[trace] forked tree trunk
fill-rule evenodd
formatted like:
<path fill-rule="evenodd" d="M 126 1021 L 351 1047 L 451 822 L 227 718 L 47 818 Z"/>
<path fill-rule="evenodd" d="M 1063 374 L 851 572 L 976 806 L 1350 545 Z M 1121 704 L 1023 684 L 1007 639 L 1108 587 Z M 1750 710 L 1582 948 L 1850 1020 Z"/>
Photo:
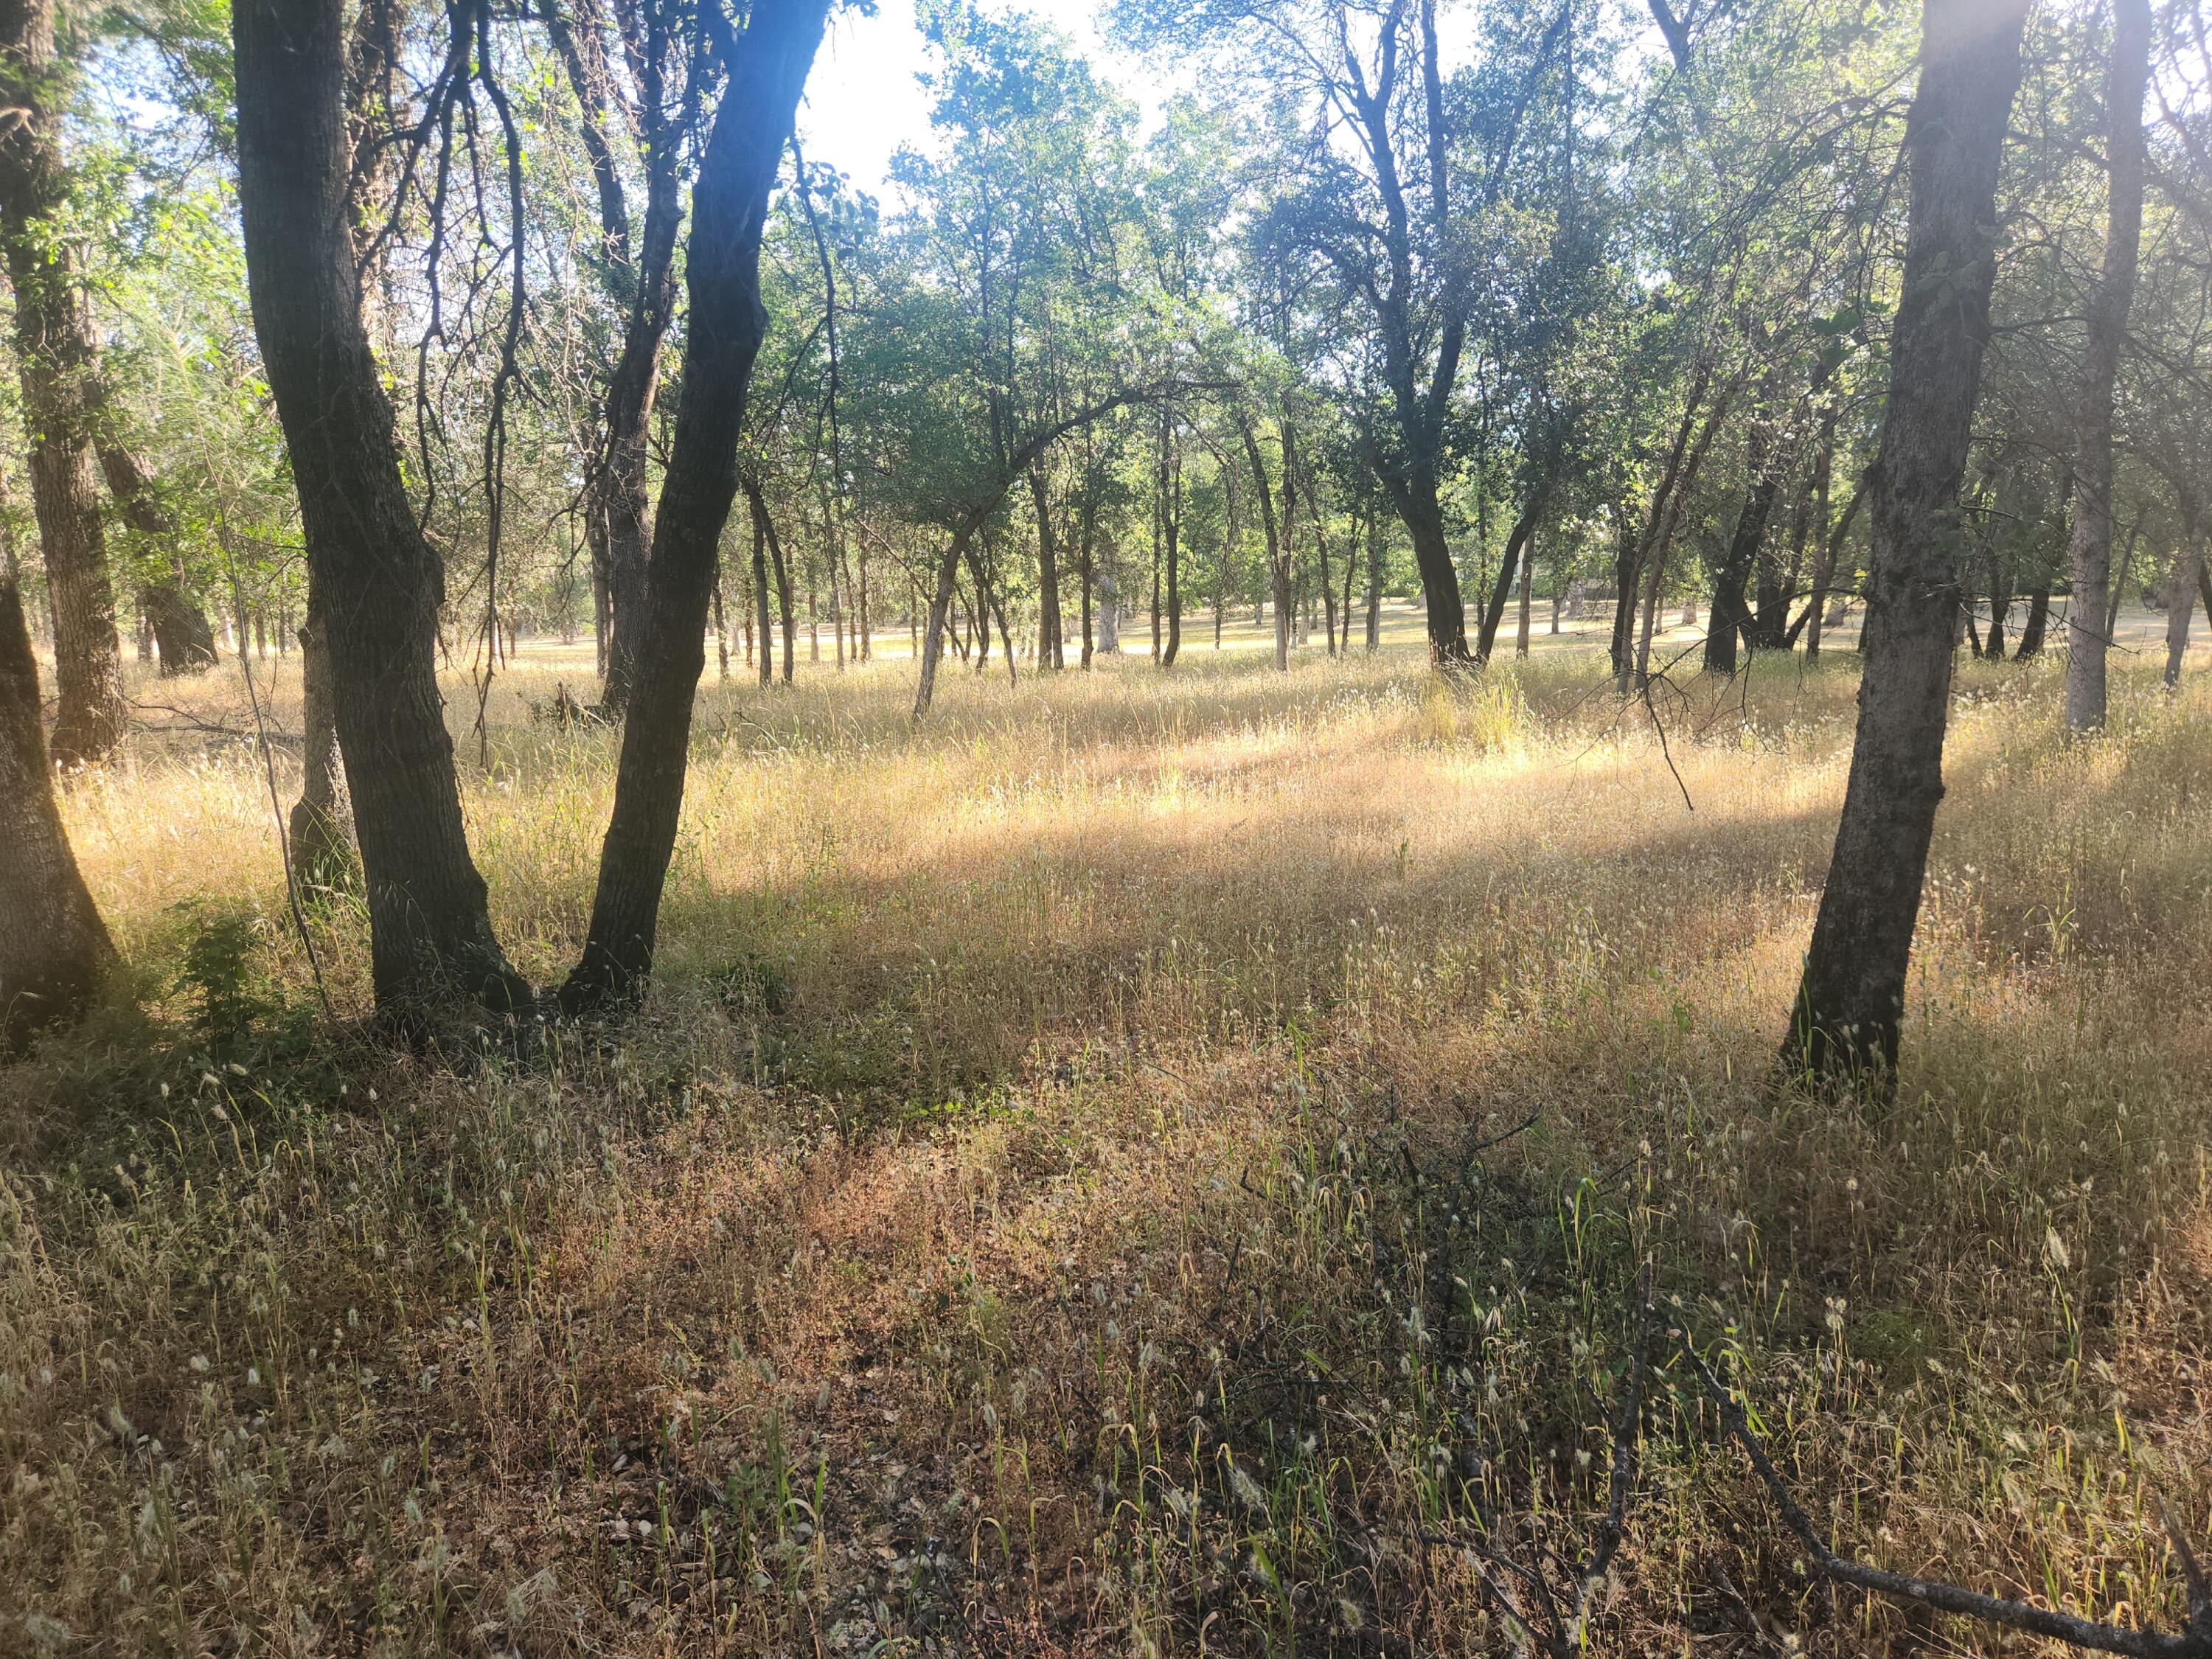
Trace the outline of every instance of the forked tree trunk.
<path fill-rule="evenodd" d="M 77 1015 L 94 995 L 115 958 L 112 943 L 81 875 L 60 817 L 44 732 L 36 665 L 15 580 L 0 573 L 0 1055 L 13 1054 L 37 1030 Z"/>
<path fill-rule="evenodd" d="M 2065 719 L 2069 731 L 2078 733 L 2101 728 L 2106 720 L 2107 634 L 2096 629 L 2106 613 L 2112 538 L 2113 392 L 2136 278 L 2144 189 L 2145 144 L 2142 120 L 2153 26 L 2148 0 L 2113 0 L 2113 33 L 2106 103 L 2109 217 L 2102 268 L 2088 301 L 2087 338 L 2077 396 L 2071 546 L 2072 601 L 2069 608 Z"/>
<path fill-rule="evenodd" d="M 614 800 L 584 952 L 560 993 L 564 1012 L 585 1012 L 640 993 L 653 965 L 659 911 L 683 803 L 694 699 L 705 662 L 703 640 L 720 538 L 738 486 L 736 459 L 751 372 L 768 321 L 759 295 L 758 259 L 765 214 L 802 90 L 826 22 L 827 0 L 757 0 L 743 33 L 726 49 L 727 82 L 696 176 L 687 264 L 690 300 L 685 370 L 648 568 L 646 623 L 624 731 Z"/>
<path fill-rule="evenodd" d="M 0 0 L 0 97 L 8 109 L 0 130 L 0 230 L 15 296 L 15 329 L 24 412 L 31 434 L 29 471 L 52 604 L 58 710 L 51 752 L 64 766 L 99 762 L 119 744 L 127 720 L 115 604 L 93 476 L 93 449 L 99 406 L 96 339 L 71 236 L 60 223 L 70 191 L 60 147 L 61 94 L 66 92 L 65 70 L 56 52 L 54 0 Z"/>
<path fill-rule="evenodd" d="M 301 507 L 313 602 L 328 625 L 334 713 L 359 838 L 371 929 L 373 978 L 379 1011 L 413 1028 L 430 1024 L 459 996 L 504 1012 L 528 1007 L 530 989 L 508 964 L 489 927 L 484 884 L 470 855 L 434 665 L 443 576 L 438 556 L 421 533 L 401 477 L 392 411 L 362 322 L 358 276 L 346 207 L 350 161 L 343 103 L 342 0 L 243 0 L 233 10 L 239 114 L 239 191 L 252 305 L 263 362 L 286 441 Z"/>
<path fill-rule="evenodd" d="M 1943 793 L 1942 770 L 1963 533 L 1958 503 L 1989 326 L 1996 188 L 2009 110 L 2019 83 L 2027 0 L 1925 0 L 1919 78 L 1904 139 L 1910 186 L 1907 241 L 1880 457 L 1871 489 L 1873 524 L 1863 671 L 1856 742 L 1835 848 L 1783 1054 L 1784 1066 L 1802 1076 L 1864 1079 L 1881 1098 L 1893 1090 L 1908 963 L 1936 809 Z"/>

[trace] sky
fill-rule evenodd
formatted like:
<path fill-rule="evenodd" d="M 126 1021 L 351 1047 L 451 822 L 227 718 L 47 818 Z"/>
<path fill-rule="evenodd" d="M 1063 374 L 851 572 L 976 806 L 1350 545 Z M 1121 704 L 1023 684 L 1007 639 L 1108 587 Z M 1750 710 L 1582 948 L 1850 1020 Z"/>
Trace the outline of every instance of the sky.
<path fill-rule="evenodd" d="M 878 0 L 872 17 L 842 7 L 834 17 L 808 82 L 798 127 L 809 161 L 826 161 L 848 174 L 856 187 L 884 198 L 889 195 L 884 182 L 890 156 L 904 143 L 928 152 L 932 148 L 928 99 L 914 77 L 927 65 L 928 53 L 915 24 L 912 0 Z M 1151 116 L 1158 100 L 1148 94 L 1153 78 L 1138 59 L 1108 47 L 1094 27 L 1095 0 L 1024 0 L 1019 9 L 1051 22 L 1068 34 L 1093 69 Z M 1016 9 L 1003 3 L 990 6 L 994 12 Z"/>

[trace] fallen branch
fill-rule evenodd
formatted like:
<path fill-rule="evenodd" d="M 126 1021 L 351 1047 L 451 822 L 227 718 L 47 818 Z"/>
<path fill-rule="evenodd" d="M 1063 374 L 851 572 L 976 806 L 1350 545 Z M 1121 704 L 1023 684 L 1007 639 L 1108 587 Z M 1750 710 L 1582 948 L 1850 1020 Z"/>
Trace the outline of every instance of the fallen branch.
<path fill-rule="evenodd" d="M 2091 1650 L 2146 1659 L 2212 1659 L 2212 1591 L 2186 1538 L 2161 1502 L 2161 1517 L 2179 1555 L 2188 1587 L 2191 1616 L 2187 1630 L 2180 1635 L 2126 1629 L 1952 1585 L 1880 1570 L 1834 1553 L 1791 1494 L 1785 1481 L 1753 1432 L 1741 1406 L 1720 1382 L 1684 1332 L 1676 1332 L 1680 1347 L 1716 1402 L 1728 1431 L 1746 1452 L 1788 1527 L 1807 1547 L 1817 1572 L 1833 1581 L 1943 1612 L 2011 1628 Z"/>

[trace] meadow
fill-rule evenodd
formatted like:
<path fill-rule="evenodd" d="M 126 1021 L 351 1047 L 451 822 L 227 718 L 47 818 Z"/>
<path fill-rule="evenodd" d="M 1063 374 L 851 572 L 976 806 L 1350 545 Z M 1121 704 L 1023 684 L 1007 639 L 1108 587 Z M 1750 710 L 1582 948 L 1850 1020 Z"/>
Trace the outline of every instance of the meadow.
<path fill-rule="evenodd" d="M 917 730 L 908 664 L 811 665 L 775 692 L 708 671 L 654 992 L 635 1019 L 454 1055 L 395 1052 L 367 1030 L 367 943 L 353 894 L 310 896 L 311 964 L 286 902 L 270 793 L 236 675 L 135 685 L 149 724 L 121 763 L 69 787 L 69 830 L 128 964 L 131 993 L 0 1079 L 0 1650 L 81 1654 L 1507 1654 L 1529 1650 L 1491 1587 L 1563 1598 L 1604 1516 L 1623 1391 L 1645 1374 L 1626 1537 L 1591 1603 L 1587 1650 L 1629 1655 L 2036 1653 L 2041 1644 L 1819 1585 L 1670 1333 L 1713 1360 L 1815 1520 L 1863 1559 L 2124 1622 L 2184 1620 L 2160 1499 L 2201 1539 L 2212 1534 L 2212 707 L 2200 652 L 2172 697 L 2148 659 L 2118 672 L 2108 735 L 2069 744 L 2058 718 L 2063 662 L 1962 665 L 1895 1107 L 1778 1092 L 1771 1066 L 1835 827 L 1851 731 L 1856 659 L 1762 660 L 1729 684 L 1680 673 L 1647 706 L 1612 697 L 1591 636 L 1543 637 L 1533 658 L 1447 686 L 1407 647 L 1271 672 L 1263 653 L 1191 643 L 1172 673 L 1133 659 L 1048 678 L 952 672 Z M 615 734 L 532 717 L 591 665 L 534 647 L 490 689 L 481 739 L 465 677 L 449 688 L 471 830 L 502 940 L 537 984 L 557 979 L 579 947 L 611 782 Z M 297 718 L 289 665 L 256 664 L 264 719 Z M 1637 1282 L 1649 1271 L 1658 1328 L 1634 1365 Z"/>

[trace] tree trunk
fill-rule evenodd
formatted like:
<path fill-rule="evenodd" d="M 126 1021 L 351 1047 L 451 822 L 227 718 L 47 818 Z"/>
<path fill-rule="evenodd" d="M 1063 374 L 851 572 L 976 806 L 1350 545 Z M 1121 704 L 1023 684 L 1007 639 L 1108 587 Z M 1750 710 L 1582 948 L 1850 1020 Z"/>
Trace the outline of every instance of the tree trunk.
<path fill-rule="evenodd" d="M 2044 647 L 2050 609 L 2051 590 L 2047 585 L 2039 585 L 2030 592 L 2029 607 L 2021 637 L 2014 653 L 2014 661 L 2028 661 L 2040 654 Z"/>
<path fill-rule="evenodd" d="M 1182 605 L 1180 576 L 1180 533 L 1182 515 L 1179 458 L 1173 453 L 1171 422 L 1164 419 L 1159 477 L 1161 540 L 1164 560 L 1164 604 L 1165 640 L 1158 655 L 1163 667 L 1173 668 L 1180 652 Z"/>
<path fill-rule="evenodd" d="M 2071 541 L 2072 602 L 2069 607 L 2065 719 L 2069 732 L 2084 732 L 2101 728 L 2106 715 L 2106 634 L 2095 630 L 2106 612 L 2112 548 L 2114 386 L 2136 277 L 2144 187 L 2145 141 L 2142 118 L 2148 79 L 2153 20 L 2148 0 L 2113 0 L 2113 33 L 2106 101 L 2109 222 L 2101 271 L 2087 303 L 2087 338 L 2076 402 L 2074 511 Z"/>
<path fill-rule="evenodd" d="M 2163 684 L 2169 691 L 2178 687 L 2187 648 L 2193 612 L 2204 567 L 2204 535 L 2200 517 L 2192 502 L 2184 501 L 2183 546 L 2176 558 L 2169 585 L 2166 624 L 2166 658 Z"/>
<path fill-rule="evenodd" d="M 2118 613 L 2124 602 L 2125 592 L 2142 528 L 2142 516 L 2139 513 L 2130 527 L 2129 534 L 2124 544 L 2105 612 L 2105 638 L 2109 641 L 2116 635 Z"/>
<path fill-rule="evenodd" d="M 759 641 L 758 678 L 762 690 L 771 689 L 775 679 L 773 635 L 767 556 L 767 520 L 764 507 L 755 501 L 753 490 L 747 489 L 753 538 L 752 568 L 756 618 Z"/>
<path fill-rule="evenodd" d="M 1368 529 L 1368 582 L 1366 599 L 1366 648 L 1370 654 L 1380 651 L 1381 608 L 1384 553 L 1380 514 L 1370 514 Z"/>
<path fill-rule="evenodd" d="M 1094 654 L 1116 654 L 1120 652 L 1119 637 L 1120 617 L 1118 561 L 1118 556 L 1108 561 L 1103 568 L 1097 569 L 1095 579 L 1097 598 L 1097 639 Z"/>
<path fill-rule="evenodd" d="M 293 880 L 301 891 L 341 886 L 350 880 L 356 865 L 339 802 L 339 755 L 329 643 L 325 624 L 312 604 L 299 635 L 302 653 L 302 776 L 301 793 L 289 813 L 288 855 Z"/>
<path fill-rule="evenodd" d="M 679 167 L 686 118 L 667 109 L 663 73 L 666 50 L 656 30 L 628 43 L 641 77 L 638 140 L 647 196 L 642 225 L 635 243 L 621 178 L 605 130 L 605 102 L 575 33 L 557 10 L 548 7 L 548 27 L 581 111 L 583 143 L 598 190 L 604 265 L 629 309 L 620 349 L 607 384 L 592 511 L 600 526 L 599 567 L 607 612 L 601 708 L 617 719 L 625 711 L 638 668 L 647 614 L 648 434 L 659 384 L 663 344 L 675 302 L 674 252 L 682 210 Z"/>
<path fill-rule="evenodd" d="M 356 268 L 346 207 L 350 161 L 343 105 L 341 0 L 244 0 L 233 11 L 239 111 L 239 191 L 252 306 L 264 367 L 285 437 L 301 507 L 313 606 L 327 621 L 336 720 L 360 843 L 371 929 L 373 978 L 379 1010 L 416 1027 L 463 994 L 500 1012 L 528 1007 L 530 989 L 509 966 L 489 927 L 484 884 L 470 856 L 434 664 L 443 571 L 419 528 L 402 479 L 392 412 L 362 322 Z"/>
<path fill-rule="evenodd" d="M 1704 651 L 1704 672 L 1731 677 L 1737 672 L 1739 637 L 1753 630 L 1753 619 L 1745 603 L 1746 589 L 1757 561 L 1781 482 L 1781 467 L 1769 465 L 1770 437 L 1762 424 L 1754 423 L 1747 441 L 1748 469 L 1751 481 L 1723 562 L 1717 572 Z"/>
<path fill-rule="evenodd" d="M 1533 503 L 1513 527 L 1480 622 L 1474 658 L 1477 665 L 1486 664 L 1492 653 L 1496 635 L 1512 592 L 1512 585 L 1533 532 L 1535 508 Z"/>
<path fill-rule="evenodd" d="M 758 0 L 742 34 L 725 47 L 727 82 L 696 174 L 687 264 L 689 292 L 685 369 L 648 566 L 646 623 L 624 731 L 615 795 L 586 946 L 560 995 L 563 1012 L 581 1012 L 641 992 L 653 959 L 659 911 L 683 804 L 694 701 L 704 664 L 703 636 L 720 543 L 738 484 L 736 459 L 751 372 L 768 321 L 759 295 L 758 258 L 765 215 L 802 89 L 824 27 L 828 0 Z"/>
<path fill-rule="evenodd" d="M 913 717 L 918 720 L 927 715 L 933 702 L 933 691 L 955 594 L 958 570 L 966 551 L 969 532 L 964 529 L 953 534 L 939 564 L 935 590 L 932 597 L 923 632 L 922 652 Z"/>
<path fill-rule="evenodd" d="M 52 613 L 58 713 L 52 744 L 52 758 L 64 766 L 97 763 L 119 745 L 127 720 L 114 597 L 93 478 L 93 448 L 100 404 L 96 342 L 84 283 L 76 267 L 75 236 L 61 227 L 70 196 L 59 135 L 68 72 L 56 53 L 54 0 L 5 0 L 0 6 L 0 94 L 9 112 L 0 133 L 0 232 L 15 295 L 15 326 L 25 422 L 31 436 L 29 470 Z"/>
<path fill-rule="evenodd" d="M 1891 356 L 1891 377 L 1875 479 L 1866 647 L 1856 741 L 1838 836 L 1782 1060 L 1790 1071 L 1823 1078 L 1863 1077 L 1882 1099 L 1893 1093 L 1910 949 L 1939 801 L 1963 530 L 1958 503 L 1989 326 L 1996 188 L 2009 110 L 2019 83 L 2025 0 L 1925 0 L 1919 79 L 1904 139 L 1910 190 L 1906 254 Z"/>
<path fill-rule="evenodd" d="M 1080 666 L 1086 671 L 1091 667 L 1094 653 L 1093 612 L 1095 517 L 1086 507 L 1083 520 L 1082 536 L 1079 553 L 1080 589 Z"/>
<path fill-rule="evenodd" d="M 1030 468 L 1030 482 L 1038 532 L 1039 570 L 1039 646 L 1038 664 L 1040 670 L 1064 669 L 1064 650 L 1059 598 L 1059 569 L 1044 469 L 1042 460 Z"/>
<path fill-rule="evenodd" d="M 1516 654 L 1517 658 L 1527 659 L 1530 647 L 1531 606 L 1535 545 L 1532 529 L 1529 539 L 1524 548 L 1519 591 Z"/>
<path fill-rule="evenodd" d="M 1422 584 L 1428 642 L 1432 662 L 1447 668 L 1467 665 L 1480 653 L 1471 656 L 1467 644 L 1465 608 L 1445 530 L 1443 515 L 1435 480 L 1424 477 L 1403 482 L 1392 489 L 1401 519 L 1407 527 Z"/>
<path fill-rule="evenodd" d="M 89 1002 L 116 959 L 113 947 L 78 868 L 59 814 L 44 732 L 36 664 L 15 579 L 0 574 L 0 1054 L 14 1055 L 39 1028 L 76 1017 Z"/>
<path fill-rule="evenodd" d="M 160 672 L 164 678 L 203 672 L 217 662 L 212 629 L 204 608 L 184 593 L 173 549 L 179 528 L 156 497 L 143 461 L 119 444 L 106 441 L 95 445 L 99 464 L 126 525 L 134 533 L 155 547 L 168 550 L 169 580 L 147 582 L 143 590 L 144 607 L 160 658 Z"/>

